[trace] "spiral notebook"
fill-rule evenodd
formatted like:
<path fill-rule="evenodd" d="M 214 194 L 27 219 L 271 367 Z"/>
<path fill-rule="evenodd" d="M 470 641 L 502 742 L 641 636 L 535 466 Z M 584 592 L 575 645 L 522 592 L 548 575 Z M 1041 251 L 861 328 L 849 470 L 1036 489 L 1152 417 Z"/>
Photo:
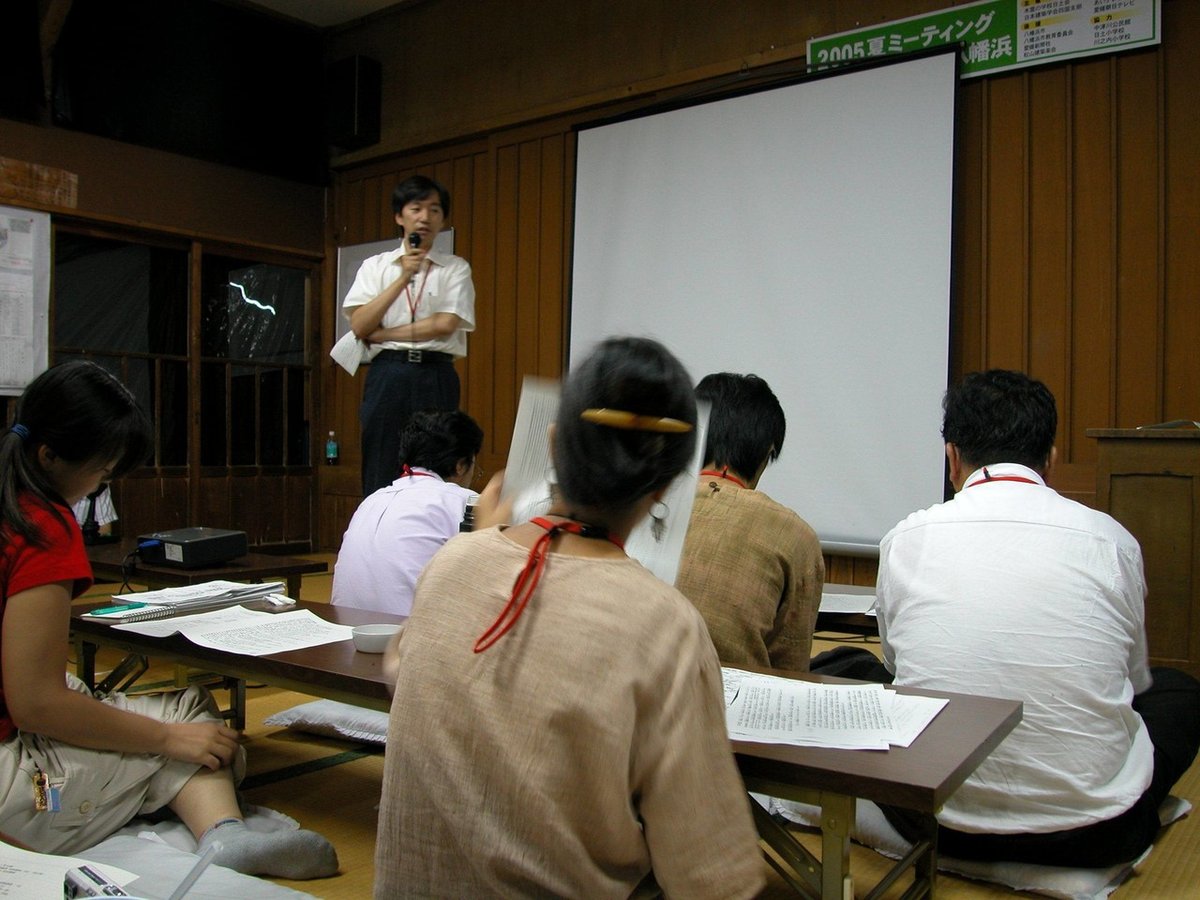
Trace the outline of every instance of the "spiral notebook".
<path fill-rule="evenodd" d="M 257 584 L 242 584 L 230 582 L 215 581 L 199 585 L 115 596 L 119 603 L 84 613 L 82 617 L 116 624 L 147 621 L 214 610 L 267 597 L 283 590 L 282 581 Z"/>

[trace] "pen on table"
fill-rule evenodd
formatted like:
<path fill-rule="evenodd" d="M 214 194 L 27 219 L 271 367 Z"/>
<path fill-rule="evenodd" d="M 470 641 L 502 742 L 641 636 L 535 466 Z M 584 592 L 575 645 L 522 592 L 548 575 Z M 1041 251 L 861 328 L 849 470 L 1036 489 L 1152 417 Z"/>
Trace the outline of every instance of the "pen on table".
<path fill-rule="evenodd" d="M 100 608 L 90 611 L 90 615 L 100 615 L 113 614 L 145 607 L 148 604 L 140 602 L 130 602 L 127 603 Z"/>

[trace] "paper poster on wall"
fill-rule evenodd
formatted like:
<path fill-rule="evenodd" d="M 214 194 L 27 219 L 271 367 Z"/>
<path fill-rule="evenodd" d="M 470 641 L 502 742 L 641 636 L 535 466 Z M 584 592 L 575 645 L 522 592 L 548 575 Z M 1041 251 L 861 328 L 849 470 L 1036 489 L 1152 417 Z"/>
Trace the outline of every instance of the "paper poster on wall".
<path fill-rule="evenodd" d="M 0 395 L 18 396 L 32 379 L 48 367 L 48 320 L 50 269 L 50 215 L 12 207 L 0 206 Z"/>
<path fill-rule="evenodd" d="M 360 266 L 369 257 L 386 252 L 399 250 L 399 239 L 393 239 L 339 247 L 338 252 L 337 295 L 335 299 L 335 311 L 334 335 L 335 343 L 349 331 L 349 321 L 342 308 L 342 303 L 350 289 Z M 433 248 L 437 252 L 450 254 L 454 253 L 454 228 L 448 228 L 439 233 L 434 241 Z"/>
<path fill-rule="evenodd" d="M 808 40 L 807 61 L 814 70 L 850 62 L 952 45 L 959 47 L 961 78 L 988 75 L 1023 67 L 1142 47 L 1162 42 L 1161 0 L 977 0 L 971 3 Z"/>

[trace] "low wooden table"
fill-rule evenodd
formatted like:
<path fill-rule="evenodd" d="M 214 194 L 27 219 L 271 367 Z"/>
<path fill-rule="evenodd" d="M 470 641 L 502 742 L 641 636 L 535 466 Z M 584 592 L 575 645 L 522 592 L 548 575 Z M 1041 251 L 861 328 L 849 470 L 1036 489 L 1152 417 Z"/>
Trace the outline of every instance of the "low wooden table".
<path fill-rule="evenodd" d="M 390 689 L 381 672 L 382 654 L 359 653 L 349 640 L 263 656 L 251 656 L 203 647 L 178 634 L 163 639 L 115 629 L 110 623 L 81 616 L 105 603 L 78 605 L 72 609 L 71 630 L 77 653 L 77 674 L 92 691 L 96 689 L 95 657 L 100 646 L 118 649 L 135 658 L 154 657 L 222 675 L 232 680 L 229 718 L 239 730 L 245 723 L 245 681 L 260 681 L 295 691 L 385 711 L 390 708 Z M 408 618 L 366 610 L 300 601 L 295 606 L 276 610 L 308 609 L 324 619 L 344 625 L 402 623 Z M 262 609 L 252 602 L 245 605 Z"/>
<path fill-rule="evenodd" d="M 894 747 L 886 751 L 846 750 L 733 741 L 733 750 L 748 791 L 819 806 L 823 857 L 818 860 L 757 802 L 751 802 L 768 861 L 797 892 L 807 896 L 838 900 L 855 897 L 849 869 L 849 848 L 857 798 L 906 808 L 926 815 L 927 834 L 866 897 L 878 897 L 910 866 L 915 881 L 904 895 L 905 899 L 933 895 L 936 881 L 937 834 L 935 812 L 1021 720 L 1022 705 L 1019 701 L 897 688 L 902 693 L 949 698 L 949 702 L 909 748 Z M 771 674 L 816 682 L 851 683 L 844 679 L 761 670 Z"/>
<path fill-rule="evenodd" d="M 914 869 L 914 884 L 904 897 L 931 896 L 936 879 L 936 812 L 951 794 L 1021 720 L 1021 702 L 899 688 L 900 692 L 945 697 L 950 701 L 910 747 L 878 751 L 844 750 L 734 741 L 731 745 L 748 791 L 815 804 L 821 808 L 822 860 L 818 861 L 757 803 L 751 802 L 761 837 L 770 850 L 766 857 L 798 892 L 810 896 L 842 900 L 853 896 L 849 865 L 849 836 L 854 823 L 856 798 L 895 805 L 927 814 L 928 835 L 868 896 L 880 895 L 908 866 Z M 77 674 L 91 688 L 95 688 L 95 657 L 98 647 L 113 647 L 138 657 L 155 656 L 228 676 L 238 685 L 233 702 L 235 727 L 244 727 L 244 680 L 253 680 L 386 712 L 391 706 L 390 688 L 381 671 L 382 655 L 358 653 L 349 640 L 259 657 L 219 651 L 197 645 L 178 634 L 162 639 L 114 629 L 110 623 L 80 618 L 99 603 L 74 607 L 71 626 L 78 653 Z M 340 624 L 403 623 L 407 618 L 301 600 L 295 606 Z M 843 679 L 760 670 L 771 674 L 835 683 L 848 683 Z"/>
<path fill-rule="evenodd" d="M 252 582 L 282 577 L 286 582 L 287 596 L 299 600 L 302 574 L 328 572 L 328 565 L 323 561 L 256 553 L 249 553 L 218 566 L 188 569 L 147 563 L 137 560 L 133 569 L 129 574 L 129 580 L 155 588 L 185 586 L 213 580 Z M 86 548 L 95 579 L 102 581 L 123 582 L 126 577 L 124 562 L 137 547 L 136 539 L 125 539 L 119 542 L 93 545 Z"/>

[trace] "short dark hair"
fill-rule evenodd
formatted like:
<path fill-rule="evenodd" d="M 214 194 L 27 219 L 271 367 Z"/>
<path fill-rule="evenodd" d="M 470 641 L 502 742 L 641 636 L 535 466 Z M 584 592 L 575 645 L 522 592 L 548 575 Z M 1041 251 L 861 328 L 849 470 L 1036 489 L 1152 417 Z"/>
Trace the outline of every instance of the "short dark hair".
<path fill-rule="evenodd" d="M 421 175 L 414 175 L 399 183 L 394 190 L 392 200 L 393 212 L 398 215 L 408 203 L 426 199 L 436 192 L 444 215 L 448 218 L 451 211 L 451 200 L 449 192 L 444 185 L 434 179 Z"/>
<path fill-rule="evenodd" d="M 399 464 L 428 469 L 447 479 L 453 476 L 460 461 L 474 459 L 482 447 L 483 431 L 472 417 L 461 411 L 428 410 L 414 413 L 402 431 L 400 441 Z"/>
<path fill-rule="evenodd" d="M 1057 413 L 1054 397 L 1045 384 L 1017 371 L 995 369 L 968 374 L 959 385 L 948 390 L 943 401 L 944 416 L 942 434 L 944 440 L 956 446 L 963 461 L 975 467 L 1005 462 L 1018 463 L 1037 470 L 1043 469 L 1052 451 L 1057 425 Z"/>
<path fill-rule="evenodd" d="M 777 459 L 782 448 L 786 430 L 786 419 L 779 401 L 765 380 L 753 374 L 714 373 L 704 377 L 696 387 L 697 399 L 711 403 L 704 459 L 705 463 L 719 468 L 726 467 L 748 478 L 752 478 L 764 463 Z"/>
<path fill-rule="evenodd" d="M 553 459 L 560 493 L 567 502 L 602 509 L 620 509 L 669 484 L 689 464 L 695 448 L 695 429 L 680 433 L 622 429 L 582 420 L 581 413 L 588 408 L 604 408 L 648 416 L 670 418 L 696 425 L 696 404 L 691 379 L 682 364 L 663 346 L 654 340 L 626 337 L 603 340 L 567 379 L 563 389 L 556 422 Z"/>

